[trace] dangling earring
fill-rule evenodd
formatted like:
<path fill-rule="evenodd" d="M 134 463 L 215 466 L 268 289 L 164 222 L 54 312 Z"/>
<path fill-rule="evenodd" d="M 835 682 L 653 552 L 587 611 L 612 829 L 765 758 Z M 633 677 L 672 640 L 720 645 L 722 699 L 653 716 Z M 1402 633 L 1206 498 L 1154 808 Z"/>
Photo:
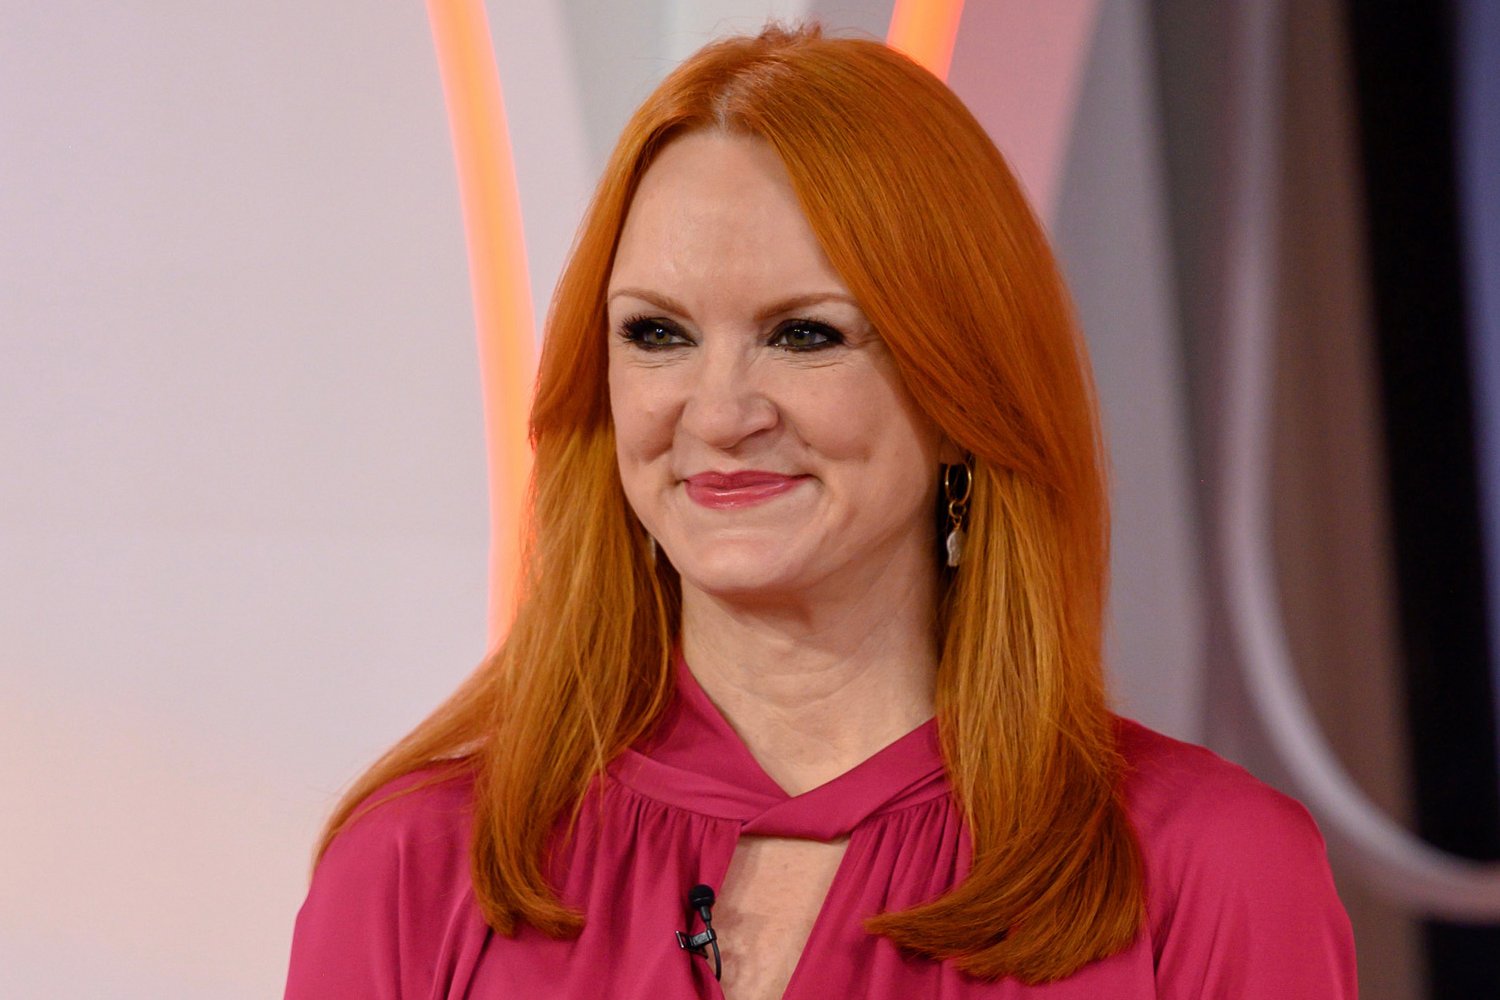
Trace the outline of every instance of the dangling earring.
<path fill-rule="evenodd" d="M 647 534 L 648 544 L 648 559 L 651 566 L 656 567 L 658 547 L 654 536 Z"/>
<path fill-rule="evenodd" d="M 946 466 L 944 470 L 943 485 L 945 497 L 948 503 L 949 531 L 946 538 L 947 564 L 950 568 L 958 567 L 962 561 L 965 538 L 964 524 L 967 512 L 967 506 L 972 488 L 972 468 L 966 460 L 963 464 Z"/>

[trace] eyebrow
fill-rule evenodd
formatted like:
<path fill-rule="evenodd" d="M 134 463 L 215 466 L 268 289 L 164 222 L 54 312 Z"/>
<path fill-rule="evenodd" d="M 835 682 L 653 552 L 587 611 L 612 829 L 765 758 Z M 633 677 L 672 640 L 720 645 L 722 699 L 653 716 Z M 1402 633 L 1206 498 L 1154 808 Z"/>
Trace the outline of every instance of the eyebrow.
<path fill-rule="evenodd" d="M 757 312 L 755 319 L 760 321 L 813 305 L 829 302 L 841 302 L 858 309 L 858 304 L 852 296 L 840 292 L 826 291 L 807 293 L 788 297 L 775 302 Z M 622 296 L 633 297 L 650 303 L 658 308 L 687 317 L 688 311 L 681 303 L 667 295 L 636 287 L 624 287 L 616 290 L 609 294 L 607 302 Z"/>

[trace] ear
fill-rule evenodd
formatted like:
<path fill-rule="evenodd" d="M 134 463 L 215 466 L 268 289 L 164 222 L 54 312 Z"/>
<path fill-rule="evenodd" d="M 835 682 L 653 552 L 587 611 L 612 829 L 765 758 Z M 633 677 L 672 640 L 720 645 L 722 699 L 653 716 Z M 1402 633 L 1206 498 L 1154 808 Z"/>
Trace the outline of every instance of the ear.
<path fill-rule="evenodd" d="M 967 453 L 956 443 L 945 435 L 941 439 L 939 451 L 939 462 L 943 465 L 953 465 L 964 464 L 969 457 Z"/>

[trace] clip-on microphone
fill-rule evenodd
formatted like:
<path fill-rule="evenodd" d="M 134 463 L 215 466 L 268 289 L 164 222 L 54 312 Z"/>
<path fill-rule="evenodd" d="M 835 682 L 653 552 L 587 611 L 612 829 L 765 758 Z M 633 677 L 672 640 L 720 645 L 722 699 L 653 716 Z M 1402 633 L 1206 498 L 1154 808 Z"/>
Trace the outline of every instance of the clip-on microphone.
<path fill-rule="evenodd" d="M 715 980 L 721 979 L 722 964 L 716 933 L 712 927 L 711 909 L 715 901 L 715 895 L 713 889 L 707 885 L 699 884 L 690 889 L 688 896 L 689 907 L 696 912 L 704 924 L 704 932 L 690 936 L 682 931 L 674 932 L 680 948 L 691 951 L 706 958 L 705 946 L 712 949 Z"/>

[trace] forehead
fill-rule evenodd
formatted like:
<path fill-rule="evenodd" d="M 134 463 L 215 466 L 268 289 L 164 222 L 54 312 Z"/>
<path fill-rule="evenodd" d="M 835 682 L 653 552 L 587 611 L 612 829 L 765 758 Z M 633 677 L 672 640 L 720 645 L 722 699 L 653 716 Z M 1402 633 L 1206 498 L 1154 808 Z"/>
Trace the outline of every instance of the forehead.
<path fill-rule="evenodd" d="M 776 292 L 787 293 L 786 284 L 844 290 L 803 212 L 785 167 L 770 144 L 759 138 L 715 132 L 697 132 L 675 139 L 663 148 L 642 177 L 623 226 L 610 282 L 611 288 L 644 283 L 655 285 L 734 284 L 757 290 L 782 285 Z"/>

